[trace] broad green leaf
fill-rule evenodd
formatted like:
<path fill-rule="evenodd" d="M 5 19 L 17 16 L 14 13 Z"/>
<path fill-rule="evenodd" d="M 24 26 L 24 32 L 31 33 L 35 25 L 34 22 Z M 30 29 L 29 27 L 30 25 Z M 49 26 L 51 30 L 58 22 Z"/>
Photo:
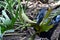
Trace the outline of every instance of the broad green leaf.
<path fill-rule="evenodd" d="M 23 20 L 29 23 L 37 23 L 33 21 L 28 18 L 24 12 L 22 8 L 22 13 L 21 13 Z"/>
<path fill-rule="evenodd" d="M 48 18 L 52 11 L 52 10 L 53 9 L 49 8 L 43 19 L 44 19 Z"/>
<path fill-rule="evenodd" d="M 19 13 L 20 17 L 19 15 L 21 21 L 23 22 L 24 21 L 30 23 L 37 23 L 33 21 L 28 18 L 24 12 L 23 7 L 20 3 L 22 2 L 19 0 L 18 1 L 19 5 L 18 3 L 19 7 Z"/>
<path fill-rule="evenodd" d="M 7 15 L 4 9 L 2 12 L 2 14 L 5 18 L 1 20 L 3 20 L 3 24 L 7 25 L 11 24 L 11 21 Z"/>

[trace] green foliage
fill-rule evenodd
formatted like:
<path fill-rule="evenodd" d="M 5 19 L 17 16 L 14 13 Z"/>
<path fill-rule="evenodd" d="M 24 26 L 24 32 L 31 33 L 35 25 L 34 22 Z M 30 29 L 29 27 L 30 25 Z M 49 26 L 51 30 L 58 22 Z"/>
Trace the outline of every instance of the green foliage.
<path fill-rule="evenodd" d="M 15 1 L 12 0 L 5 0 L 4 2 L 0 2 L 1 3 L 0 5 L 4 7 L 4 10 L 2 10 L 2 17 L 0 17 L 0 21 L 2 21 L 2 22 L 0 22 L 0 26 L 1 26 L 0 32 L 1 31 L 1 34 L 4 34 L 4 32 L 11 29 L 14 29 L 15 30 L 13 26 L 18 18 L 20 19 L 20 25 L 21 23 L 23 24 L 22 26 L 25 25 L 26 22 L 29 22 L 29 23 L 36 23 L 29 19 L 24 12 L 22 5 L 20 4 L 20 0 L 17 1 L 18 2 L 18 6 L 16 10 L 13 9 L 13 7 L 15 3 Z M 9 16 L 7 15 L 6 10 L 8 11 L 11 17 L 11 19 L 9 18 Z M 29 25 L 29 24 L 26 24 Z M 2 3 L 4 3 L 2 4 Z M 3 4 L 5 4 L 3 5 Z M 3 16 L 5 16 L 3 17 Z M 4 18 L 4 17 L 6 17 Z M 17 29 L 17 28 L 16 29 Z"/>
<path fill-rule="evenodd" d="M 13 26 L 18 18 L 19 18 L 20 24 L 23 24 L 22 27 L 26 27 L 27 26 L 27 27 L 31 27 L 31 26 L 34 27 L 37 30 L 36 33 L 39 33 L 44 31 L 46 32 L 53 27 L 54 24 L 50 25 L 49 24 L 54 16 L 54 17 L 59 14 L 56 13 L 53 14 L 51 13 L 52 10 L 51 9 L 49 9 L 41 22 L 38 26 L 35 21 L 31 20 L 26 16 L 26 14 L 25 14 L 25 10 L 23 9 L 23 6 L 21 5 L 21 1 L 20 0 L 17 0 L 18 3 L 18 7 L 15 10 L 13 7 L 15 5 L 16 1 L 13 0 L 5 0 L 4 2 L 2 1 L 2 2 L 0 2 L 0 5 L 2 5 L 0 7 L 3 6 L 4 7 L 4 10 L 2 10 L 2 16 L 0 17 L 0 35 L 5 33 L 7 30 L 14 29 L 15 30 Z M 7 15 L 6 10 L 8 11 L 11 17 L 11 19 L 9 18 L 9 16 Z M 19 29 L 20 27 L 17 28 L 16 29 Z M 51 16 L 51 15 L 53 15 Z M 3 16 L 5 16 L 3 17 Z M 6 17 L 4 18 L 4 17 Z M 1 21 L 2 21 L 2 22 Z"/>
<path fill-rule="evenodd" d="M 17 20 L 17 17 L 18 17 L 18 9 L 16 9 L 16 11 L 13 9 L 13 6 L 14 6 L 15 2 L 13 0 L 5 0 L 4 2 L 0 2 L 0 5 L 2 5 L 4 7 L 4 10 L 2 10 L 2 16 L 0 17 L 0 27 L 1 29 L 0 29 L 1 32 L 0 33 L 3 34 L 5 30 L 6 31 L 7 30 L 13 29 L 14 27 L 13 26 L 15 22 Z M 11 19 L 9 18 L 9 16 L 7 15 L 6 10 L 8 11 L 11 17 Z M 5 4 L 4 6 L 3 4 Z M 2 3 L 4 3 L 2 4 Z M 3 17 L 3 16 L 5 16 Z M 5 18 L 4 17 L 5 17 Z M 2 22 L 1 22 L 2 21 Z"/>
<path fill-rule="evenodd" d="M 40 24 L 42 32 L 43 31 L 47 31 L 53 27 L 53 25 L 48 25 L 51 21 L 52 20 L 48 18 L 51 13 L 51 11 L 53 10 L 49 9 L 43 19 L 41 23 Z"/>

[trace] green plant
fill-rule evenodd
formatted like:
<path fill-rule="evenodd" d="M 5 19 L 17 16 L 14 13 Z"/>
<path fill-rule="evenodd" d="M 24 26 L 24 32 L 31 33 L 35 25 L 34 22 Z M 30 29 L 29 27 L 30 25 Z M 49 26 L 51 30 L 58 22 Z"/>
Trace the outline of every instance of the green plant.
<path fill-rule="evenodd" d="M 51 24 L 51 25 L 48 24 L 50 23 L 53 17 L 55 17 L 56 15 L 59 15 L 55 13 L 53 14 L 51 13 L 52 9 L 50 8 L 50 9 L 48 9 L 48 11 L 47 11 L 46 15 L 45 14 L 43 19 L 41 22 L 38 26 L 36 21 L 32 21 L 32 20 L 30 20 L 26 15 L 25 12 L 24 12 L 25 10 L 24 10 L 20 0 L 17 0 L 18 3 L 18 5 L 16 9 L 13 9 L 14 4 L 17 2 L 13 0 L 6 0 L 4 2 L 2 1 L 2 2 L 0 2 L 0 5 L 4 7 L 4 10 L 2 10 L 2 16 L 0 17 L 0 34 L 4 34 L 7 30 L 13 29 L 13 30 L 19 29 L 20 27 L 17 28 L 16 29 L 14 29 L 13 25 L 15 24 L 16 21 L 19 18 L 20 21 L 20 24 L 23 24 L 21 27 L 26 27 L 27 26 L 27 27 L 31 27 L 31 26 L 34 27 L 37 30 L 36 33 L 34 34 L 34 37 L 36 33 L 39 33 L 44 31 L 46 32 L 54 26 L 54 24 Z M 9 12 L 11 19 L 9 18 L 9 16 L 6 14 L 6 10 Z M 3 17 L 3 16 L 5 16 Z M 4 17 L 6 17 L 4 18 Z M 1 21 L 3 21 L 1 22 Z M 31 37 L 33 36 L 33 35 Z M 52 16 L 51 15 L 52 15 Z M 27 22 L 27 23 L 26 23 Z"/>
<path fill-rule="evenodd" d="M 0 18 L 0 34 L 2 37 L 4 33 L 8 31 L 9 33 L 9 30 L 14 29 L 11 31 L 18 29 L 19 27 L 15 29 L 14 28 L 13 26 L 18 18 L 19 18 L 20 22 L 20 24 L 24 24 L 21 26 L 24 26 L 26 22 L 24 21 L 27 21 L 31 23 L 35 23 L 29 19 L 24 13 L 23 8 L 21 6 L 23 5 L 20 4 L 20 0 L 16 1 L 18 2 L 18 6 L 15 10 L 13 7 L 14 6 L 16 2 L 13 0 L 6 0 L 3 2 L 4 1 L 0 1 L 0 6 L 1 4 L 0 8 L 2 5 L 4 8 L 4 10 L 2 10 L 2 16 Z M 10 14 L 11 20 L 9 17 L 7 14 Z M 7 10 L 9 13 L 6 13 Z M 26 19 L 25 20 L 25 18 L 26 18 Z M 23 21 L 23 19 L 24 19 L 24 20 Z M 1 21 L 2 21 L 2 22 L 1 23 Z"/>
<path fill-rule="evenodd" d="M 18 17 L 18 9 L 16 9 L 16 12 L 13 8 L 13 7 L 15 3 L 13 0 L 5 0 L 4 2 L 2 1 L 1 0 L 0 5 L 4 7 L 4 10 L 2 10 L 2 16 L 0 18 L 0 29 L 1 27 L 0 32 L 1 30 L 0 34 L 2 34 L 8 30 L 15 28 L 13 26 Z M 7 14 L 10 14 L 11 20 L 9 17 Z M 5 12 L 8 11 L 10 13 Z M 4 17 L 5 17 L 5 18 L 4 19 Z"/>

